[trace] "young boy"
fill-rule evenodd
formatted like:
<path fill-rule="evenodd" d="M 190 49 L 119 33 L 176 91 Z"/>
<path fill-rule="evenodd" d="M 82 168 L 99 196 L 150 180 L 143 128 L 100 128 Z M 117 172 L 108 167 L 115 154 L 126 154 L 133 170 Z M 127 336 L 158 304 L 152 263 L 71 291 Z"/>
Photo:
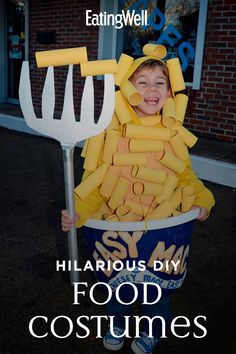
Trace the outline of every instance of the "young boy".
<path fill-rule="evenodd" d="M 157 114 L 162 112 L 162 109 L 167 99 L 172 96 L 167 67 L 162 61 L 147 57 L 147 59 L 142 60 L 138 59 L 133 63 L 130 69 L 129 79 L 141 96 L 142 100 L 137 106 L 133 106 L 138 122 L 145 126 L 145 119 L 148 123 L 148 119 L 152 117 L 152 122 L 147 125 L 159 126 L 158 118 Z M 178 174 L 178 185 L 193 184 L 196 195 L 193 208 L 200 207 L 199 220 L 203 221 L 208 218 L 210 210 L 214 204 L 214 200 L 212 195 L 197 178 L 191 167 L 191 163 L 188 159 L 185 163 L 185 169 L 182 173 Z M 124 343 L 124 336 L 122 336 L 124 327 L 124 315 L 130 315 L 132 310 L 130 306 L 120 304 L 115 298 L 112 298 L 107 307 L 108 316 L 115 316 L 115 326 L 113 334 L 109 329 L 104 337 L 103 342 L 105 348 L 115 351 L 121 349 Z M 161 331 L 160 324 L 154 322 L 153 331 L 153 337 L 148 337 L 148 323 L 144 323 L 144 331 L 139 338 L 134 339 L 131 345 L 133 352 L 137 354 L 146 353 L 151 353 L 157 344 L 161 335 Z M 151 318 L 155 316 L 162 316 L 168 322 L 171 318 L 168 297 L 163 297 L 158 303 L 153 305 L 142 305 L 142 315 Z M 85 218 L 81 214 L 85 213 L 87 218 L 89 216 L 84 209 L 84 202 L 77 209 L 78 214 L 74 220 L 70 219 L 64 209 L 62 212 L 62 227 L 63 231 L 68 231 L 81 217 L 84 223 Z M 88 203 L 87 205 L 91 215 L 98 207 L 99 202 L 94 208 Z M 100 204 L 103 198 L 97 194 L 100 199 Z M 155 116 L 157 121 L 155 123 Z M 137 121 L 132 123 L 136 124 Z"/>

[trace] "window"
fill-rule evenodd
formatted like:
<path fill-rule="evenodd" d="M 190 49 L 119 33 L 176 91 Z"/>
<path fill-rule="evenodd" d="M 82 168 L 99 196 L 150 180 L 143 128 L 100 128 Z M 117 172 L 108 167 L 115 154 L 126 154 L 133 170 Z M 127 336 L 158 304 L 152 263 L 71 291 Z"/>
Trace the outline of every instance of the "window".
<path fill-rule="evenodd" d="M 201 0 L 114 0 L 116 1 L 101 0 L 101 12 L 117 14 L 128 10 L 139 13 L 143 10 L 147 11 L 148 21 L 149 26 L 125 26 L 121 29 L 117 29 L 113 26 L 100 26 L 99 39 L 99 58 L 106 59 L 113 57 L 118 59 L 122 52 L 132 56 L 135 58 L 142 56 L 142 48 L 144 44 L 149 43 L 163 44 L 167 49 L 168 53 L 165 59 L 178 56 L 179 57 L 186 84 L 194 89 L 200 89 L 200 84 L 203 52 L 207 9 L 207 0 Z M 111 43 L 110 47 L 106 43 Z"/>

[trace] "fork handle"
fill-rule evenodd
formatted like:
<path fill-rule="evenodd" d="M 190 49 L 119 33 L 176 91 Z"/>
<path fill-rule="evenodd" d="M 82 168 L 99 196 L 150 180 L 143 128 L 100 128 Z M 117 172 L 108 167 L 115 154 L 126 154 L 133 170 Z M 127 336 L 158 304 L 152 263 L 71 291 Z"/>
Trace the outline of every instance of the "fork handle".
<path fill-rule="evenodd" d="M 62 147 L 63 154 L 64 174 L 65 190 L 66 204 L 66 208 L 69 215 L 72 220 L 75 216 L 74 197 L 74 177 L 73 158 L 75 145 L 67 145 L 63 144 Z M 79 272 L 74 270 L 75 265 L 78 264 L 78 256 L 77 233 L 76 228 L 74 225 L 68 233 L 68 241 L 69 259 L 72 264 L 72 269 L 70 272 L 70 279 L 71 283 L 75 282 L 79 282 Z"/>

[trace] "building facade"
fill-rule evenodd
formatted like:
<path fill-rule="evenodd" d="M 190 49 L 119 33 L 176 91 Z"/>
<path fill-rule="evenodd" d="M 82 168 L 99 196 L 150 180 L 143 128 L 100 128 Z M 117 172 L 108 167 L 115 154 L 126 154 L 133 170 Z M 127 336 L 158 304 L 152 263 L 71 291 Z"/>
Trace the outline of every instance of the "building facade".
<path fill-rule="evenodd" d="M 178 55 L 181 60 L 188 93 L 190 97 L 185 125 L 197 135 L 219 140 L 235 142 L 236 138 L 236 117 L 235 113 L 236 99 L 236 84 L 235 80 L 236 54 L 235 40 L 236 36 L 236 26 L 235 22 L 236 8 L 235 1 L 225 0 L 221 1 L 215 0 L 204 1 L 200 0 L 161 0 L 157 1 L 125 0 L 67 0 L 23 0 L 1 0 L 0 27 L 1 40 L 0 47 L 1 75 L 2 79 L 0 85 L 0 103 L 18 104 L 18 87 L 21 63 L 25 59 L 30 61 L 32 91 L 34 106 L 40 111 L 42 89 L 45 77 L 46 69 L 37 69 L 35 59 L 35 51 L 87 46 L 89 60 L 118 58 L 122 51 L 137 58 L 141 54 L 140 49 L 146 42 L 161 43 L 167 46 L 169 56 Z M 86 10 L 91 10 L 90 14 L 109 13 L 115 14 L 126 8 L 136 10 L 147 9 L 149 18 L 149 28 L 132 27 L 117 29 L 114 25 L 106 26 L 99 26 L 94 23 L 92 27 L 86 21 Z M 67 67 L 56 67 L 55 71 L 56 101 L 56 112 L 59 117 L 62 105 Z M 80 76 L 79 66 L 74 66 L 74 92 L 75 112 L 79 117 L 80 100 L 83 89 L 84 81 Z M 103 82 L 100 78 L 95 78 L 96 110 L 98 114 L 102 102 Z"/>

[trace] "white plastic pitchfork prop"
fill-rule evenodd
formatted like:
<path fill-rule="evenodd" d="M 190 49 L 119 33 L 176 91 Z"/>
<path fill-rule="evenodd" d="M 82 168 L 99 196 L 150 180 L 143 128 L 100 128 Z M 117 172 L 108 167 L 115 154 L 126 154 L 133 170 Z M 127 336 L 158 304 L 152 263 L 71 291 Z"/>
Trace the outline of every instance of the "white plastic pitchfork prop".
<path fill-rule="evenodd" d="M 74 218 L 75 213 L 74 202 L 74 179 L 73 156 L 75 144 L 87 138 L 101 133 L 108 125 L 111 120 L 114 110 L 114 97 L 115 92 L 113 74 L 105 74 L 104 87 L 104 99 L 101 114 L 97 123 L 94 122 L 94 95 L 93 80 L 92 76 L 87 76 L 86 79 L 81 102 L 81 108 L 80 121 L 75 121 L 75 116 L 73 98 L 73 65 L 70 63 L 66 82 L 63 109 L 61 119 L 53 119 L 55 100 L 54 72 L 52 66 L 48 67 L 42 97 L 42 118 L 37 118 L 34 111 L 32 100 L 30 79 L 29 72 L 29 64 L 26 60 L 22 65 L 19 89 L 19 98 L 22 111 L 28 126 L 45 135 L 53 138 L 59 141 L 61 145 L 63 153 L 64 170 L 66 205 L 67 210 L 70 217 Z M 72 268 L 73 270 L 74 261 L 78 262 L 78 253 L 76 228 L 74 227 L 68 232 L 68 238 L 69 258 L 72 262 Z M 79 278 L 78 272 L 72 270 L 70 273 L 71 282 L 78 282 Z"/>

